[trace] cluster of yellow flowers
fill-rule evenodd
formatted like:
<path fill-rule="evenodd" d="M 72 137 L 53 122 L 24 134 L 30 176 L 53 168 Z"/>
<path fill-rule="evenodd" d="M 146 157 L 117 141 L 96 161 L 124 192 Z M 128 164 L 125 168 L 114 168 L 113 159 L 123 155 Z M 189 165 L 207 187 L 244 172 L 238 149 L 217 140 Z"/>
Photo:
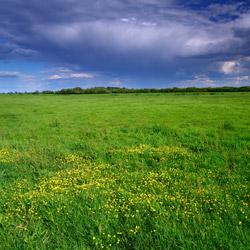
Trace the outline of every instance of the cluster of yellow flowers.
<path fill-rule="evenodd" d="M 67 167 L 81 167 L 86 166 L 91 163 L 91 160 L 89 156 L 88 155 L 78 154 L 70 154 L 65 157 L 61 155 L 60 155 L 55 158 L 55 162 L 60 168 Z"/>
<path fill-rule="evenodd" d="M 3 205 L 4 223 L 18 225 L 26 219 L 35 221 L 49 217 L 54 218 L 54 214 L 68 216 L 73 204 L 79 201 L 79 196 L 88 209 L 89 213 L 101 218 L 104 216 L 117 231 L 115 232 L 110 229 L 99 229 L 99 233 L 91 236 L 95 246 L 104 247 L 122 244 L 126 239 L 135 237 L 141 232 L 148 234 L 154 234 L 157 230 L 157 226 L 153 221 L 170 221 L 183 222 L 185 227 L 188 223 L 196 224 L 202 221 L 203 225 L 212 224 L 216 221 L 230 218 L 232 211 L 237 210 L 237 224 L 240 225 L 249 222 L 249 187 L 247 179 L 239 182 L 237 178 L 225 178 L 226 182 L 223 187 L 218 185 L 217 180 L 220 172 L 198 168 L 188 172 L 171 164 L 167 169 L 160 162 L 166 163 L 175 159 L 190 162 L 197 156 L 183 148 L 166 146 L 154 147 L 147 145 L 139 145 L 138 147 L 134 147 L 123 150 L 113 150 L 114 156 L 118 153 L 124 153 L 128 155 L 138 155 L 155 159 L 159 163 L 159 168 L 137 169 L 126 164 L 122 165 L 97 164 L 88 157 L 80 154 L 71 154 L 65 157 L 59 155 L 56 159 L 56 163 L 62 168 L 51 177 L 42 177 L 36 185 L 32 186 L 27 179 L 12 183 L 3 193 L 1 201 Z M 8 151 L 0 150 L 0 161 L 6 162 L 11 161 L 11 155 Z M 231 188 L 238 191 L 232 194 Z M 117 228 L 120 222 L 122 227 Z"/>
<path fill-rule="evenodd" d="M 196 156 L 190 152 L 185 148 L 182 148 L 174 146 L 169 146 L 165 145 L 156 147 L 148 145 L 142 144 L 139 145 L 131 148 L 123 149 L 117 149 L 110 152 L 114 153 L 123 153 L 126 155 L 130 156 L 134 156 L 138 155 L 150 159 L 151 161 L 164 163 L 165 162 L 169 162 L 179 160 L 188 160 L 192 159 Z"/>
<path fill-rule="evenodd" d="M 1 149 L 0 152 L 0 162 L 5 162 L 5 163 L 9 162 L 13 162 L 13 155 L 8 151 L 4 149 Z"/>

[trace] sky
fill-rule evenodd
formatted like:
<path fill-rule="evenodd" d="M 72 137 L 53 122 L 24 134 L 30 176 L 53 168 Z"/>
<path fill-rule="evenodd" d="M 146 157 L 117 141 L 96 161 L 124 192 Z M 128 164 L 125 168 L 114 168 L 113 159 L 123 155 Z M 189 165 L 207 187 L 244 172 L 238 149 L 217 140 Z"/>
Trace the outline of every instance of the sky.
<path fill-rule="evenodd" d="M 244 0 L 137 0 L 6 0 L 0 0 L 0 93 L 51 90 L 76 87 L 88 88 L 96 86 L 111 86 L 131 88 L 208 87 L 233 86 L 250 86 L 250 0 Z"/>

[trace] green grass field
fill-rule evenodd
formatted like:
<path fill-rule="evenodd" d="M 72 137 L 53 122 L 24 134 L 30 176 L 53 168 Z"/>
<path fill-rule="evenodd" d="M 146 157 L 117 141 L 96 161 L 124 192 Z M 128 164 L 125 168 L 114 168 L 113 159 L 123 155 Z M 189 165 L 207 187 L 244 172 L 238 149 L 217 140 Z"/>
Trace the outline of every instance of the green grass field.
<path fill-rule="evenodd" d="M 141 94 L 99 95 L 0 95 L 0 249 L 173 249 L 250 249 L 250 93 L 224 93 L 212 95 Z"/>

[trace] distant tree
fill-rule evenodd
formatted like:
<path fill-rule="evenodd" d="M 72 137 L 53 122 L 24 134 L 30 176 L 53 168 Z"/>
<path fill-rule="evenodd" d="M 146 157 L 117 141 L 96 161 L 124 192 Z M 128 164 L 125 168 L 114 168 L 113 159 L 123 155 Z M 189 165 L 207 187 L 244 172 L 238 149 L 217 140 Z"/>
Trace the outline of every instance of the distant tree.
<path fill-rule="evenodd" d="M 49 90 L 44 90 L 46 91 L 42 91 L 42 94 L 54 94 L 54 92 Z"/>

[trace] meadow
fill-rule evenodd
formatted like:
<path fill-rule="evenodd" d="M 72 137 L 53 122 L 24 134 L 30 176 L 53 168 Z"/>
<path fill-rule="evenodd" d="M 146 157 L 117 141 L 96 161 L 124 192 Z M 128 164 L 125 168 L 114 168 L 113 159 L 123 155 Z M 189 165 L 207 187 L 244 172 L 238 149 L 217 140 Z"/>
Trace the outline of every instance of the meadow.
<path fill-rule="evenodd" d="M 0 249 L 173 249 L 250 249 L 250 93 L 200 94 L 143 94 L 55 95 L 0 95 Z"/>

